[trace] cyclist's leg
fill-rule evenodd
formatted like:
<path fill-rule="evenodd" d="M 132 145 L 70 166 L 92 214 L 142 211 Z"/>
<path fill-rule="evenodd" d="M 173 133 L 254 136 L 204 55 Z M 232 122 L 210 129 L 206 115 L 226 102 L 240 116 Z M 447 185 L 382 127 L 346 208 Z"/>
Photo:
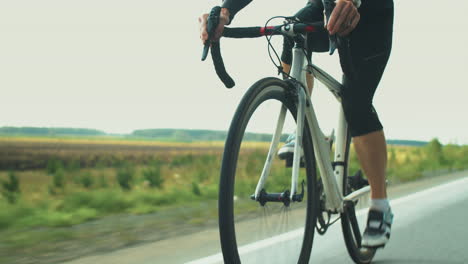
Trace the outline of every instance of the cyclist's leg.
<path fill-rule="evenodd" d="M 384 71 L 390 54 L 392 39 L 393 17 L 393 6 L 386 8 L 368 8 L 364 6 L 360 8 L 361 18 L 360 23 L 350 37 L 349 49 L 340 48 L 340 59 L 345 76 L 345 88 L 343 94 L 343 106 L 358 157 L 371 186 L 371 195 L 373 199 L 367 228 L 363 238 L 363 245 L 372 246 L 383 246 L 389 238 L 391 221 L 391 214 L 386 195 L 385 174 L 387 161 L 386 144 L 382 126 L 372 103 L 373 96 Z M 378 236 L 370 237 L 375 240 L 368 242 L 369 221 L 378 216 L 384 229 L 371 228 L 372 235 L 381 230 Z M 375 214 L 376 210 L 383 214 Z"/>
<path fill-rule="evenodd" d="M 386 185 L 385 180 L 387 160 L 387 153 L 385 137 L 383 130 L 373 132 L 360 136 L 354 137 L 353 141 L 355 149 L 363 169 L 368 178 L 371 188 L 371 199 L 387 199 Z"/>
<path fill-rule="evenodd" d="M 343 94 L 343 106 L 347 120 L 349 124 L 358 156 L 365 172 L 370 181 L 372 190 L 372 198 L 379 199 L 386 198 L 385 187 L 386 145 L 382 125 L 372 104 L 374 94 L 386 66 L 391 51 L 393 16 L 393 8 L 377 10 L 361 10 L 361 21 L 359 25 L 350 37 L 350 50 L 340 49 L 340 59 L 345 76 L 345 88 Z"/>

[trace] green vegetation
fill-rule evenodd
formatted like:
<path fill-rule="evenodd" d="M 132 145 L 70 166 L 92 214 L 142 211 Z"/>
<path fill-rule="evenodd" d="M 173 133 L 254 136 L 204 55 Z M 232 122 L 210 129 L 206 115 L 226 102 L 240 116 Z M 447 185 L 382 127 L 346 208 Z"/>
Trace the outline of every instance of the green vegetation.
<path fill-rule="evenodd" d="M 94 179 L 90 172 L 85 172 L 76 178 L 78 178 L 78 181 L 84 188 L 89 189 L 91 188 L 94 183 Z"/>
<path fill-rule="evenodd" d="M 10 171 L 8 174 L 8 181 L 2 181 L 1 184 L 2 187 L 1 192 L 2 196 L 4 196 L 10 204 L 15 204 L 20 193 L 19 179 L 18 178 L 14 172 Z"/>
<path fill-rule="evenodd" d="M 0 160 L 4 158 L 0 172 L 0 243 L 13 247 L 24 247 L 29 243 L 27 237 L 37 237 L 37 231 L 53 229 L 49 234 L 61 235 L 65 232 L 53 232 L 61 228 L 74 226 L 85 222 L 110 216 L 152 214 L 164 219 L 163 223 L 169 225 L 176 217 L 169 214 L 176 208 L 196 208 L 203 204 L 216 204 L 222 149 L 222 144 L 200 143 L 187 143 L 108 141 L 91 140 L 27 138 L 10 139 L 0 141 Z M 410 181 L 441 172 L 468 169 L 468 146 L 443 145 L 436 139 L 421 147 L 405 146 L 390 146 L 388 154 L 388 177 L 391 183 Z M 240 172 L 236 182 L 236 193 L 241 196 L 249 197 L 256 182 L 250 175 L 264 163 L 268 143 L 249 142 L 239 160 L 238 168 Z M 289 185 L 289 179 L 281 176 L 289 174 L 291 170 L 278 165 L 273 167 L 268 188 L 282 190 Z M 196 215 L 186 215 L 184 221 L 198 225 L 205 223 L 204 218 L 215 218 L 216 205 L 209 209 L 196 211 Z M 357 157 L 352 153 L 350 167 L 353 172 L 358 169 Z M 245 210 L 251 209 L 247 204 Z M 49 237 L 52 242 L 55 237 Z"/>
<path fill-rule="evenodd" d="M 21 213 L 25 207 L 34 214 L 27 216 L 29 220 L 16 222 L 32 224 L 32 226 L 69 225 L 115 213 L 150 212 L 160 210 L 162 206 L 180 205 L 195 200 L 216 199 L 222 147 L 191 151 L 190 148 L 176 151 L 152 152 L 143 152 L 146 146 L 124 147 L 119 153 L 117 145 L 113 145 L 108 153 L 102 151 L 109 146 L 98 145 L 95 149 L 89 146 L 85 148 L 92 150 L 85 156 L 80 153 L 81 160 L 113 160 L 113 162 L 90 162 L 86 168 L 81 167 L 81 161 L 58 154 L 50 155 L 43 169 L 22 171 L 20 170 L 0 173 L 2 201 L 7 202 L 2 206 L 19 206 Z M 388 177 L 391 182 L 401 182 L 418 179 L 429 172 L 459 170 L 468 168 L 468 147 L 452 145 L 443 146 L 435 139 L 422 147 L 389 147 Z M 250 152 L 241 154 L 239 166 L 242 170 L 242 174 L 237 181 L 237 192 L 250 195 L 251 180 L 243 175 L 248 175 L 262 164 L 265 158 L 262 150 L 268 145 L 264 144 L 252 148 Z M 71 145 L 65 140 L 62 146 L 75 154 L 74 147 L 83 149 L 83 144 Z M 287 185 L 288 178 L 277 177 L 273 185 L 283 186 Z M 356 156 L 352 154 L 350 167 L 353 172 L 359 168 Z M 280 175 L 289 172 L 282 168 L 277 168 L 271 173 Z M 48 149 L 47 144 L 41 141 L 44 151 Z M 164 145 L 160 145 L 164 150 L 171 149 Z M 21 217 L 28 214 L 12 214 Z M 55 149 L 61 149 L 53 142 Z M 21 196 L 21 202 L 16 203 Z"/>
<path fill-rule="evenodd" d="M 131 165 L 127 164 L 126 164 L 122 166 L 122 167 L 118 169 L 116 177 L 119 184 L 122 189 L 127 191 L 131 189 L 132 188 L 134 173 L 134 169 Z"/>
<path fill-rule="evenodd" d="M 65 174 L 63 170 L 58 170 L 53 174 L 52 175 L 53 183 L 53 187 L 57 188 L 58 189 L 63 189 L 65 185 Z"/>
<path fill-rule="evenodd" d="M 153 164 L 142 172 L 144 178 L 148 183 L 150 187 L 158 188 L 161 189 L 164 182 L 164 180 L 161 173 L 161 166 L 158 162 L 154 162 Z"/>
<path fill-rule="evenodd" d="M 63 170 L 64 165 L 63 167 L 62 161 L 59 160 L 55 158 L 51 158 L 53 159 L 48 160 L 46 168 L 47 172 L 49 175 L 53 175 L 57 173 L 58 171 Z"/>

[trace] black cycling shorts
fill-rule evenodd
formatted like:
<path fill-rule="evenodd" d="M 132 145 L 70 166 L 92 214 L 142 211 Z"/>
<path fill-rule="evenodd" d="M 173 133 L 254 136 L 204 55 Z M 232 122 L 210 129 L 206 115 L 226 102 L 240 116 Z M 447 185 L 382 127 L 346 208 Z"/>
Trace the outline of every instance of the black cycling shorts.
<path fill-rule="evenodd" d="M 342 98 L 342 105 L 350 130 L 351 135 L 355 137 L 382 130 L 382 125 L 372 103 L 374 94 L 382 76 L 391 52 L 393 28 L 393 0 L 362 0 L 362 4 L 359 9 L 360 21 L 354 30 L 340 43 L 346 43 L 338 46 L 338 50 L 340 57 L 340 62 L 343 72 L 343 82 L 344 86 Z M 308 22 L 323 21 L 323 5 L 321 0 L 312 0 L 295 15 L 300 19 Z M 319 33 L 309 33 L 307 37 L 308 53 L 310 59 L 312 52 L 326 52 L 329 48 L 329 38 L 326 32 Z M 285 39 L 282 60 L 286 63 L 291 64 L 291 57 L 292 41 Z"/>

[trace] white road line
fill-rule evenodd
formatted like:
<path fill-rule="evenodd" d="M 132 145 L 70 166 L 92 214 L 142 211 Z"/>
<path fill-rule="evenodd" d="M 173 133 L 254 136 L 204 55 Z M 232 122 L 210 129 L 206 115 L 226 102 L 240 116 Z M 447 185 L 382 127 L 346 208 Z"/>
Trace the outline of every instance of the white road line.
<path fill-rule="evenodd" d="M 247 254 L 261 249 L 266 248 L 272 245 L 297 238 L 303 234 L 303 230 L 304 229 L 301 228 L 291 231 L 272 237 L 249 244 L 243 246 L 238 249 L 240 255 Z M 222 255 L 223 254 L 219 253 L 214 255 L 197 260 L 185 263 L 188 264 L 207 264 L 218 263 L 223 261 Z"/>

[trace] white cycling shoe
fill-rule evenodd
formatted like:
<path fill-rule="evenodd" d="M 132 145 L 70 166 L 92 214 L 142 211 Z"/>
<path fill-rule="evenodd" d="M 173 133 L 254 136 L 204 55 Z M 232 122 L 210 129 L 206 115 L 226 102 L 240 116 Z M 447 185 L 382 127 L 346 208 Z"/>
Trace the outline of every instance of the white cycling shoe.
<path fill-rule="evenodd" d="M 393 220 L 393 214 L 389 208 L 386 212 L 370 209 L 368 217 L 367 225 L 362 238 L 361 244 L 363 247 L 374 248 L 379 248 L 384 247 L 390 238 L 391 232 L 391 227 Z"/>
<path fill-rule="evenodd" d="M 295 133 L 290 134 L 285 143 L 279 150 L 278 153 L 278 157 L 282 160 L 286 160 L 287 165 L 288 164 L 290 159 L 292 165 L 292 160 L 293 158 L 296 139 L 295 137 L 297 133 L 293 132 Z M 333 130 L 330 136 L 325 138 L 330 144 L 330 148 L 332 146 L 334 139 L 334 130 Z M 301 158 L 304 156 L 303 151 L 301 148 Z"/>

